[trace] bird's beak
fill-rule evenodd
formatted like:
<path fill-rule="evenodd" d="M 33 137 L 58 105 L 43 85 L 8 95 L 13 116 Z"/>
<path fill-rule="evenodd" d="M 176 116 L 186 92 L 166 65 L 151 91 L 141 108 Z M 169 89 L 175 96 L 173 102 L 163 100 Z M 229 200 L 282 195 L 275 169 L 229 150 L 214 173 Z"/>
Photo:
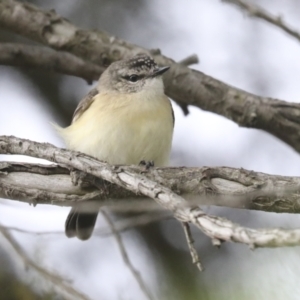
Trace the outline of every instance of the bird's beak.
<path fill-rule="evenodd" d="M 151 77 L 154 77 L 159 76 L 166 72 L 170 67 L 168 66 L 164 66 L 166 67 L 161 67 L 155 70 L 154 71 L 151 75 Z"/>

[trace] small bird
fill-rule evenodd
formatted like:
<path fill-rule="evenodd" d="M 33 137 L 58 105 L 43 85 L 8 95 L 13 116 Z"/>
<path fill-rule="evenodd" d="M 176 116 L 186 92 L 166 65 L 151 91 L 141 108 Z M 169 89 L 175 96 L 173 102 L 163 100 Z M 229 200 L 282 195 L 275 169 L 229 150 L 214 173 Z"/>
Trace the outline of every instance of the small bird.
<path fill-rule="evenodd" d="M 156 166 L 164 166 L 168 164 L 171 148 L 174 123 L 174 115 L 171 103 L 165 94 L 162 76 L 170 67 L 159 67 L 149 55 L 141 54 L 126 60 L 122 60 L 112 63 L 102 74 L 96 87 L 92 90 L 80 102 L 74 113 L 71 125 L 65 128 L 56 128 L 64 140 L 68 149 L 79 151 L 111 164 L 138 165 L 142 161 L 146 162 L 153 161 Z M 77 237 L 82 240 L 88 239 L 92 234 L 97 218 L 98 212 L 89 213 L 80 211 L 78 207 L 72 207 L 65 224 L 65 232 L 67 237 Z"/>

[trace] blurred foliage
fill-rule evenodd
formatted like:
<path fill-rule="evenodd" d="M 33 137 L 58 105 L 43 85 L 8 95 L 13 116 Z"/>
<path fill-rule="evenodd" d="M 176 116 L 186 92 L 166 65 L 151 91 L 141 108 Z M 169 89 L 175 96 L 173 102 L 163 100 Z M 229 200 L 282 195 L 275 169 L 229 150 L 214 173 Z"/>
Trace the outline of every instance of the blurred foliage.
<path fill-rule="evenodd" d="M 21 281 L 19 277 L 16 272 L 12 259 L 6 251 L 0 247 L 0 299 L 3 300 L 57 300 L 61 299 L 54 293 L 47 293 L 43 294 L 33 290 L 32 286 Z"/>

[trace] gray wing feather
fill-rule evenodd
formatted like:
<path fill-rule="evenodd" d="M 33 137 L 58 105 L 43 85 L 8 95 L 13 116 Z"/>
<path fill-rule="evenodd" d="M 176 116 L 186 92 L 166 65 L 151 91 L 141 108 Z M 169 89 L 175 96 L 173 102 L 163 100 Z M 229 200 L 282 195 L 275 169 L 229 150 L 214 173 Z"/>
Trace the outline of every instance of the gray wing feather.
<path fill-rule="evenodd" d="M 175 125 L 175 116 L 173 108 L 171 103 L 170 102 L 172 114 L 173 125 L 173 129 Z"/>
<path fill-rule="evenodd" d="M 99 95 L 99 92 L 97 88 L 94 88 L 80 101 L 73 115 L 72 122 L 73 123 L 80 118 L 83 113 L 87 110 L 94 101 L 96 99 L 94 98 L 98 93 Z M 174 112 L 172 106 L 170 101 L 170 104 L 172 113 L 173 125 L 174 127 L 175 121 L 175 117 Z"/>
<path fill-rule="evenodd" d="M 81 117 L 83 113 L 87 110 L 94 101 L 94 98 L 99 92 L 97 88 L 94 88 L 80 101 L 73 115 L 72 122 L 73 123 Z"/>

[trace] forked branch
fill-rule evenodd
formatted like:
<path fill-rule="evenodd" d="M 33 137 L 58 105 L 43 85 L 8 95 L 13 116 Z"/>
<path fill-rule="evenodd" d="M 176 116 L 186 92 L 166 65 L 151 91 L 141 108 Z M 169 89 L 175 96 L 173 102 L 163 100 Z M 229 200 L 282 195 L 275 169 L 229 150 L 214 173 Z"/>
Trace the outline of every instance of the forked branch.
<path fill-rule="evenodd" d="M 226 219 L 206 214 L 197 206 L 191 206 L 185 199 L 161 184 L 148 178 L 132 167 L 125 168 L 118 166 L 112 166 L 81 153 L 58 148 L 50 144 L 33 142 L 28 140 L 11 137 L 2 136 L 0 139 L 0 154 L 15 154 L 26 155 L 51 161 L 71 169 L 75 169 L 105 180 L 115 184 L 133 193 L 142 195 L 153 199 L 163 208 L 173 213 L 175 218 L 182 222 L 188 222 L 193 224 L 213 240 L 213 244 L 218 245 L 224 241 L 229 241 L 246 244 L 253 248 L 258 247 L 275 247 L 300 245 L 300 229 L 255 229 L 245 228 Z M 213 174 L 208 175 L 213 177 Z"/>

